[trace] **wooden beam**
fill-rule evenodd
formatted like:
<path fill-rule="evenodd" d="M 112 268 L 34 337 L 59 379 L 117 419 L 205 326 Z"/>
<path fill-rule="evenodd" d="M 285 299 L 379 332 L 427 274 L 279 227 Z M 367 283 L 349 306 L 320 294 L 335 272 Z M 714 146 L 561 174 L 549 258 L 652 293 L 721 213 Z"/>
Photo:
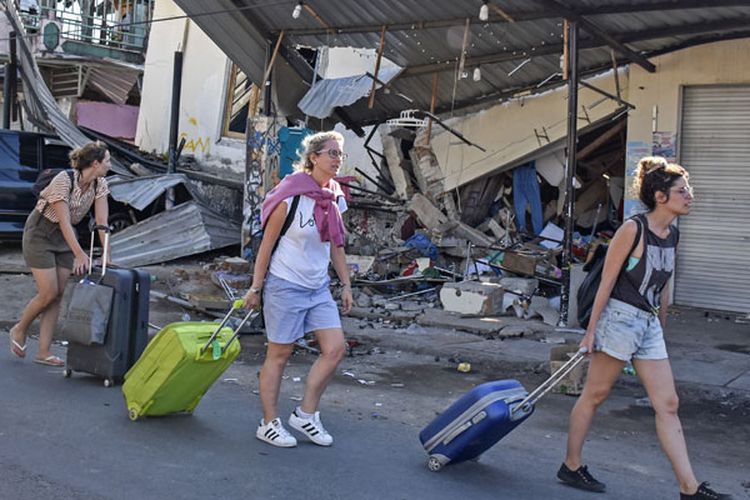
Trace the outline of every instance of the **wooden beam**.
<path fill-rule="evenodd" d="M 305 10 L 323 26 L 326 30 L 326 32 L 331 32 L 331 27 L 312 7 L 308 2 L 303 2 L 303 6 Z"/>
<path fill-rule="evenodd" d="M 264 88 L 267 83 L 269 78 L 273 67 L 284 37 L 284 31 L 281 31 L 278 37 L 270 60 L 265 72 L 261 85 Z"/>
<path fill-rule="evenodd" d="M 567 18 L 563 18 L 563 57 L 562 64 L 563 62 L 562 71 L 562 80 L 567 82 L 568 76 L 568 68 L 569 70 L 568 61 L 568 22 Z"/>
<path fill-rule="evenodd" d="M 498 6 L 493 3 L 489 2 L 488 3 L 488 7 L 492 10 L 494 11 L 507 21 L 512 23 L 516 20 L 509 14 Z"/>
<path fill-rule="evenodd" d="M 651 28 L 639 31 L 615 34 L 611 35 L 622 43 L 630 43 L 674 36 L 707 33 L 716 31 L 745 28 L 750 26 L 750 16 L 736 19 L 711 22 L 702 22 L 678 26 L 671 28 Z M 467 58 L 466 67 L 504 62 L 525 59 L 532 55 L 536 57 L 554 54 L 563 54 L 563 44 L 533 47 L 533 52 L 531 52 L 532 47 L 514 47 L 508 51 Z M 436 63 L 407 66 L 398 78 L 422 75 L 437 72 L 450 71 L 454 69 L 455 59 Z M 579 41 L 579 49 L 584 50 L 608 45 L 599 39 L 592 38 Z M 656 51 L 648 53 L 650 57 L 671 51 L 671 49 L 664 51 Z M 738 38 L 731 35 L 722 38 L 718 35 L 715 39 Z M 684 43 L 691 47 L 690 39 Z M 699 40 L 711 40 L 704 37 Z"/>
<path fill-rule="evenodd" d="M 439 74 L 434 72 L 433 76 L 432 89 L 430 109 L 430 115 L 434 114 L 436 103 L 437 98 L 438 82 Z M 429 145 L 431 141 L 431 133 L 433 121 L 431 115 L 428 119 L 427 136 L 427 144 Z"/>
<path fill-rule="evenodd" d="M 558 0 L 535 0 L 546 6 L 550 12 L 555 12 L 567 19 L 578 22 L 583 29 L 593 36 L 605 42 L 605 44 L 615 49 L 629 59 L 650 72 L 655 72 L 656 68 L 648 59 L 632 50 L 597 26 L 596 24 L 584 17 L 585 10 L 576 11 L 559 2 Z"/>
<path fill-rule="evenodd" d="M 461 51 L 459 62 L 457 79 L 461 79 L 463 74 L 465 70 L 465 64 L 467 57 L 467 52 L 468 44 L 470 29 L 470 20 L 468 17 L 465 21 L 465 26 Z"/>
<path fill-rule="evenodd" d="M 583 29 L 587 31 L 591 34 L 605 41 L 607 45 L 618 51 L 623 55 L 649 72 L 652 73 L 656 71 L 655 65 L 642 55 L 632 50 L 617 40 L 593 23 L 585 18 L 579 17 L 578 19 Z"/>
<path fill-rule="evenodd" d="M 577 158 L 579 161 L 584 160 L 592 153 L 604 144 L 624 130 L 626 125 L 626 120 L 622 120 L 614 126 L 599 136 L 584 148 L 578 151 Z"/>
<path fill-rule="evenodd" d="M 380 41 L 379 45 L 374 73 L 372 80 L 372 85 L 368 103 L 368 109 L 373 109 L 375 102 L 375 95 L 378 76 L 384 48 L 385 39 L 385 35 L 387 27 L 383 25 L 381 30 Z"/>

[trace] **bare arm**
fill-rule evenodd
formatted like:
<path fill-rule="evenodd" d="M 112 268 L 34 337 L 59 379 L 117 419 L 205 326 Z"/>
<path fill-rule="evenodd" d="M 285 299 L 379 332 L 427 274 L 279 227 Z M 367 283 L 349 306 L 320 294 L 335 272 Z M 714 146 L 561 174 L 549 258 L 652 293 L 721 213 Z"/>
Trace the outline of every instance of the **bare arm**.
<path fill-rule="evenodd" d="M 330 251 L 332 264 L 343 286 L 342 295 L 342 311 L 345 315 L 351 310 L 353 303 L 351 284 L 348 265 L 346 263 L 346 257 L 344 247 L 338 247 L 331 243 L 331 249 Z"/>
<path fill-rule="evenodd" d="M 70 220 L 70 212 L 67 202 L 61 200 L 53 203 L 52 207 L 59 221 L 59 225 L 64 238 L 74 255 L 74 266 L 73 270 L 75 274 L 81 274 L 85 272 L 88 267 L 88 257 L 78 242 L 75 232 Z"/>
<path fill-rule="evenodd" d="M 628 257 L 637 233 L 637 222 L 629 220 L 622 225 L 615 234 L 611 242 L 606 255 L 600 284 L 596 294 L 587 331 L 580 345 L 587 348 L 590 353 L 593 348 L 593 343 L 596 326 L 602 311 L 607 303 L 625 261 Z"/>
<path fill-rule="evenodd" d="M 270 261 L 272 251 L 276 242 L 279 238 L 287 213 L 287 202 L 280 202 L 271 214 L 268 219 L 265 226 L 263 236 L 254 265 L 253 278 L 251 288 L 244 297 L 246 307 L 253 308 L 259 307 L 260 303 L 260 294 L 252 291 L 262 289 Z"/>

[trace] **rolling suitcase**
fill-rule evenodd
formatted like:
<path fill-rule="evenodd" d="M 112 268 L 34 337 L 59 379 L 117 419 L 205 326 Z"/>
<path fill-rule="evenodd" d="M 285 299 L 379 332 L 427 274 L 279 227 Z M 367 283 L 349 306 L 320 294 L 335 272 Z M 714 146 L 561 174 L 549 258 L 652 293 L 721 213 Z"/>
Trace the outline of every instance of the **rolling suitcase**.
<path fill-rule="evenodd" d="M 106 268 L 109 229 L 104 226 L 96 226 L 94 230 L 105 229 L 104 255 L 102 261 L 102 276 L 100 284 L 114 288 L 114 293 L 105 342 L 101 345 L 82 345 L 73 342 L 69 343 L 64 372 L 65 377 L 71 377 L 73 372 L 82 372 L 101 377 L 105 387 L 110 387 L 121 380 L 140 355 L 148 340 L 148 320 L 150 277 L 148 273 L 138 270 Z M 89 264 L 91 270 L 94 235 L 92 231 L 90 258 Z"/>
<path fill-rule="evenodd" d="M 177 322 L 164 327 L 151 341 L 141 357 L 125 376 L 125 381 L 122 388 L 130 419 L 134 421 L 143 416 L 160 416 L 176 413 L 191 413 L 214 382 L 236 359 L 240 351 L 239 341 L 235 342 L 244 323 L 257 315 L 258 311 L 252 311 L 247 314 L 234 331 L 225 326 L 234 312 L 242 306 L 243 300 L 236 300 L 221 323 L 211 322 Z"/>
<path fill-rule="evenodd" d="M 449 463 L 457 463 L 477 458 L 519 425 L 533 413 L 535 403 L 572 370 L 584 357 L 585 351 L 581 350 L 529 395 L 518 380 L 502 380 L 481 384 L 468 392 L 436 418 L 420 432 L 419 439 L 429 455 L 428 468 L 432 471 L 437 471 Z"/>

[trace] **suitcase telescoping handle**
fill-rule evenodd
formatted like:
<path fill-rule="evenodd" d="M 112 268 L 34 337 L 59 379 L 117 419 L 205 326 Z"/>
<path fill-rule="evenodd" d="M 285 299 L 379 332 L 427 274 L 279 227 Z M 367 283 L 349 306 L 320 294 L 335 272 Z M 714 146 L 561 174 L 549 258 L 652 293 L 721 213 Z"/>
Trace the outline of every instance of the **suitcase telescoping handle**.
<path fill-rule="evenodd" d="M 91 275 L 93 268 L 93 254 L 95 234 L 97 230 L 102 230 L 105 234 L 103 245 L 102 268 L 101 276 L 105 275 L 108 259 L 110 228 L 105 225 L 95 225 L 91 231 L 91 235 L 89 257 L 89 265 L 88 274 Z"/>
<path fill-rule="evenodd" d="M 238 299 L 233 301 L 230 309 L 220 323 L 206 344 L 201 348 L 200 355 L 204 354 L 214 342 L 217 338 L 220 332 L 227 323 L 234 312 L 242 307 L 244 303 L 243 299 Z M 259 314 L 259 311 L 251 310 L 242 320 L 236 328 L 232 337 L 219 352 L 223 354 L 234 340 L 237 338 L 241 329 L 247 321 Z"/>
<path fill-rule="evenodd" d="M 523 400 L 511 410 L 511 414 L 518 411 L 529 412 L 539 399 L 540 399 L 552 389 L 580 363 L 584 358 L 587 351 L 586 347 L 581 347 L 572 358 L 564 364 L 554 373 L 538 387 L 534 390 Z"/>

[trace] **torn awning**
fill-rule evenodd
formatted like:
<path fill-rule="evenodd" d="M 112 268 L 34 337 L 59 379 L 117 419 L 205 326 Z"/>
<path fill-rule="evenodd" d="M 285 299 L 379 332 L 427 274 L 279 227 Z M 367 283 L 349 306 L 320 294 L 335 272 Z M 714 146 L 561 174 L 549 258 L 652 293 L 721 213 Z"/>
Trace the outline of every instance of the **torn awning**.
<path fill-rule="evenodd" d="M 313 85 L 298 104 L 299 109 L 307 115 L 322 119 L 330 116 L 334 113 L 334 108 L 348 106 L 368 95 L 372 89 L 372 77 L 369 73 L 349 77 L 320 80 Z M 399 67 L 381 69 L 378 74 L 376 88 L 380 88 L 388 83 L 404 70 Z"/>

